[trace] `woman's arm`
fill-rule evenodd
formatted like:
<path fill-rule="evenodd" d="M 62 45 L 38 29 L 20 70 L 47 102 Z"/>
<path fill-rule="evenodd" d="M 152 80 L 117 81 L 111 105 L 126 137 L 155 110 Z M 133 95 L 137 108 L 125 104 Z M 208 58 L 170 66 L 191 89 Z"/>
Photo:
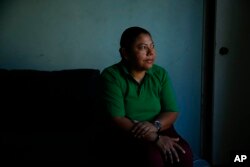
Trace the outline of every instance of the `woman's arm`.
<path fill-rule="evenodd" d="M 154 124 L 154 123 L 146 121 L 142 122 L 135 123 L 134 125 L 129 127 L 129 128 L 133 129 L 130 131 L 135 135 L 133 136 L 140 139 L 144 139 L 148 141 L 153 141 L 157 138 L 158 134 L 159 131 L 163 131 L 171 127 L 174 123 L 178 116 L 178 112 L 162 112 L 164 113 L 160 113 L 155 120 L 159 121 L 161 125 L 161 127 L 158 132 L 158 130 Z"/>
<path fill-rule="evenodd" d="M 130 132 L 134 125 L 134 122 L 133 122 L 129 119 L 125 117 L 113 117 L 112 119 L 113 121 L 118 127 L 127 132 Z"/>
<path fill-rule="evenodd" d="M 164 112 L 160 113 L 158 117 L 154 120 L 156 121 L 156 120 L 160 122 L 161 123 L 161 127 L 160 131 L 163 131 L 167 129 L 173 125 L 176 120 L 178 116 L 178 112 Z"/>
<path fill-rule="evenodd" d="M 133 121 L 125 117 L 113 117 L 112 119 L 113 121 L 118 127 L 126 132 L 127 132 L 128 135 L 131 135 L 136 138 L 142 140 L 154 142 L 158 135 L 157 134 L 157 130 L 152 123 L 146 121 L 144 122 Z M 138 135 L 138 130 L 142 130 L 144 132 L 140 132 L 140 135 Z M 146 131 L 143 130 L 147 129 L 146 130 Z"/>

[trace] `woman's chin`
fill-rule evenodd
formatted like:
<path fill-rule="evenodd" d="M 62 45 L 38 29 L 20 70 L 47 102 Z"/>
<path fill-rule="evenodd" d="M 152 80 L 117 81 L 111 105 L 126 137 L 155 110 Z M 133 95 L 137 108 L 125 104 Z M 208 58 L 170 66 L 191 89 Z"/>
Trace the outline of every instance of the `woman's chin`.
<path fill-rule="evenodd" d="M 154 64 L 148 64 L 144 66 L 145 71 L 146 70 L 149 70 L 153 65 Z"/>
<path fill-rule="evenodd" d="M 150 63 L 145 64 L 140 66 L 136 66 L 138 67 L 134 68 L 140 71 L 146 71 L 150 69 L 153 65 L 153 63 L 148 64 Z"/>

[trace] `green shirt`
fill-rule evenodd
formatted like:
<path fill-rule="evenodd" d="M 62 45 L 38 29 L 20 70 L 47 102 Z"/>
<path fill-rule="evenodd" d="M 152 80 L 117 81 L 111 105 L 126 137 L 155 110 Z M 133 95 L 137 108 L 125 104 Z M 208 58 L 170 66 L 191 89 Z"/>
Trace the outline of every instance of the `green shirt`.
<path fill-rule="evenodd" d="M 154 119 L 160 112 L 169 112 L 167 111 L 175 112 L 179 111 L 171 82 L 167 72 L 160 66 L 154 65 L 147 71 L 145 76 L 140 84 L 129 74 L 124 64 L 120 62 L 104 69 L 101 75 L 102 97 L 103 103 L 106 110 L 114 117 L 118 116 L 121 117 L 127 117 L 132 120 L 145 121 L 150 121 Z"/>

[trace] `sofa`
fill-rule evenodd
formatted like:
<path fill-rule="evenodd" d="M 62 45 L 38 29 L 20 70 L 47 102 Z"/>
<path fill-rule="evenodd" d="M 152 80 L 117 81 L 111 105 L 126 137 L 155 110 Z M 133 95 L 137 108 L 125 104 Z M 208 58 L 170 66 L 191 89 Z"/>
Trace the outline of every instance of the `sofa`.
<path fill-rule="evenodd" d="M 1 155 L 4 160 L 9 163 L 16 163 L 20 164 L 35 163 L 42 164 L 40 163 L 54 162 L 57 164 L 61 162 L 68 162 L 78 164 L 90 164 L 92 155 L 90 152 L 91 143 L 93 140 L 95 127 L 92 125 L 97 125 L 98 120 L 102 116 L 96 116 L 96 99 L 97 87 L 100 71 L 95 69 L 77 69 L 54 71 L 24 70 L 9 70 L 1 69 L 0 72 L 1 83 L 0 81 L 1 103 L 1 118 L 3 125 L 3 130 L 1 130 Z"/>
<path fill-rule="evenodd" d="M 107 154 L 109 150 L 98 150 L 98 146 L 95 142 L 100 142 L 100 137 L 101 131 L 105 117 L 99 108 L 97 101 L 98 86 L 98 82 L 100 74 L 100 70 L 96 69 L 75 69 L 52 71 L 26 70 L 14 70 L 0 69 L 1 115 L 1 146 L 0 151 L 2 160 L 0 163 L 17 164 L 45 165 L 49 164 L 62 165 L 66 165 L 99 166 L 102 154 Z M 201 159 L 195 157 L 194 162 Z"/>

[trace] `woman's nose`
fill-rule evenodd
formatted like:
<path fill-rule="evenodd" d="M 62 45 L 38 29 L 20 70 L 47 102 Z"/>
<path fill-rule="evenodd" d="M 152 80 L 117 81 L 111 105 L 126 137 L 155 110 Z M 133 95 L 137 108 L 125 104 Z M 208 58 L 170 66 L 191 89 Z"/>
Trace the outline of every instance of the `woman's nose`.
<path fill-rule="evenodd" d="M 154 48 L 148 48 L 147 56 L 148 55 L 153 55 L 155 51 Z"/>

